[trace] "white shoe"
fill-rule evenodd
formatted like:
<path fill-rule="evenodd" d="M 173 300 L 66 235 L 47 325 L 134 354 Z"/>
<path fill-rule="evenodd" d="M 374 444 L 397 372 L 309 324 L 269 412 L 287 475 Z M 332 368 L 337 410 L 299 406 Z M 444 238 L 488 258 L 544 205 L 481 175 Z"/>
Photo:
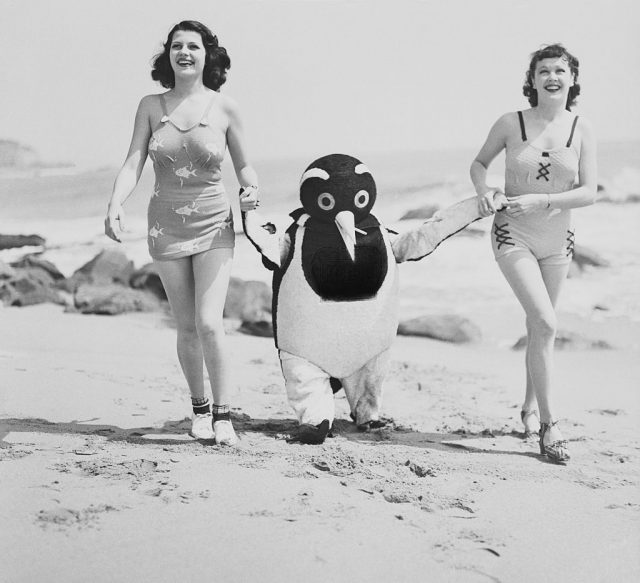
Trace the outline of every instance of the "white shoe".
<path fill-rule="evenodd" d="M 218 445 L 223 445 L 230 446 L 234 445 L 239 441 L 232 424 L 230 420 L 222 420 L 215 421 L 213 425 L 215 434 L 215 440 Z"/>
<path fill-rule="evenodd" d="M 215 436 L 212 426 L 212 414 L 210 413 L 198 414 L 193 413 L 190 435 L 196 439 L 213 439 Z"/>

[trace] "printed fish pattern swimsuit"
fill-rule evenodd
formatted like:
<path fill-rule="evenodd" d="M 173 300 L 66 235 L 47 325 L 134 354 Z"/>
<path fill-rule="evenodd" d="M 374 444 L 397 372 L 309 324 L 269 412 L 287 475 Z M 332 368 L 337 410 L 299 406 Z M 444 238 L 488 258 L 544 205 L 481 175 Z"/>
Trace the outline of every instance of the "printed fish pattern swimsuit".
<path fill-rule="evenodd" d="M 160 95 L 163 117 L 150 138 L 148 150 L 153 163 L 156 181 L 148 208 L 148 243 L 150 255 L 157 260 L 175 259 L 217 248 L 234 248 L 235 240 L 232 211 L 222 182 L 221 167 L 226 148 L 225 136 L 221 131 L 210 127 L 208 115 L 217 96 L 213 96 L 200 121 L 192 127 L 184 129 L 175 124 L 168 114 L 164 95 Z"/>

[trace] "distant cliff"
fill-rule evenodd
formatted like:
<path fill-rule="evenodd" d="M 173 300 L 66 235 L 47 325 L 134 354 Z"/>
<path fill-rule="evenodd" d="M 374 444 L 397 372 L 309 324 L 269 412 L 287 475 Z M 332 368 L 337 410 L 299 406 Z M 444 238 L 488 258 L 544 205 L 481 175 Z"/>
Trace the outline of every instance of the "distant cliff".
<path fill-rule="evenodd" d="M 13 140 L 0 139 L 0 168 L 7 168 L 24 169 L 36 167 L 41 165 L 37 152 L 29 146 L 25 145 Z"/>

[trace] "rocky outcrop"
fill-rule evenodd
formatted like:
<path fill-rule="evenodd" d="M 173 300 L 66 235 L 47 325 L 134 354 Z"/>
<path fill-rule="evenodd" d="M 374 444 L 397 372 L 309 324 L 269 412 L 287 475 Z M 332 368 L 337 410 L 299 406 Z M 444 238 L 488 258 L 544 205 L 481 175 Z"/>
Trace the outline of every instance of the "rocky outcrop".
<path fill-rule="evenodd" d="M 104 250 L 67 278 L 50 262 L 35 254 L 27 255 L 10 265 L 0 262 L 0 301 L 9 306 L 24 306 L 47 302 L 67 305 L 69 310 L 87 314 L 113 315 L 135 311 L 154 311 L 166 308 L 166 293 L 154 264 L 150 263 L 136 270 L 125 254 L 119 250 Z M 272 336 L 271 309 L 272 294 L 270 286 L 261 281 L 246 281 L 236 278 L 231 278 L 223 316 L 240 322 L 237 331 L 259 336 Z"/>
<path fill-rule="evenodd" d="M 0 168 L 26 169 L 39 165 L 39 157 L 35 150 L 31 147 L 14 140 L 0 139 Z"/>
<path fill-rule="evenodd" d="M 65 279 L 65 277 L 54 264 L 49 261 L 44 259 L 38 254 L 29 254 L 16 261 L 11 264 L 13 268 L 23 270 L 28 270 L 32 272 L 43 272 L 48 274 L 55 282 L 59 282 Z"/>
<path fill-rule="evenodd" d="M 611 349 L 612 347 L 609 343 L 604 340 L 595 340 L 574 332 L 566 331 L 559 331 L 556 336 L 554 347 L 559 350 L 582 350 L 605 349 Z M 523 336 L 513 345 L 512 350 L 522 350 L 526 348 L 527 342 L 527 337 Z"/>
<path fill-rule="evenodd" d="M 454 343 L 462 343 L 479 342 L 482 336 L 481 331 L 475 324 L 466 318 L 453 314 L 445 314 L 443 315 L 427 315 L 404 321 L 399 324 L 398 331 L 399 335 L 421 336 Z"/>
<path fill-rule="evenodd" d="M 238 319 L 244 322 L 255 322 L 269 320 L 272 308 L 272 294 L 270 286 L 263 282 L 250 280 L 244 280 L 232 277 L 229 284 L 229 288 L 224 310 L 224 317 L 229 318 Z"/>
<path fill-rule="evenodd" d="M 0 260 L 0 281 L 12 278 L 16 275 L 15 269 L 11 265 L 7 264 Z"/>
<path fill-rule="evenodd" d="M 26 306 L 43 303 L 66 304 L 65 297 L 55 288 L 55 279 L 47 270 L 39 268 L 23 268 L 11 266 L 13 270 L 6 272 L 7 276 L 0 280 L 0 301 L 9 306 Z"/>
<path fill-rule="evenodd" d="M 147 312 L 160 310 L 161 302 L 154 294 L 145 291 L 130 288 L 117 284 L 105 284 L 99 285 L 84 283 L 77 288 L 74 295 L 74 309 L 82 314 L 115 315 L 130 312 Z"/>
<path fill-rule="evenodd" d="M 48 302 L 60 304 L 67 304 L 68 298 L 56 288 L 59 281 L 64 281 L 64 276 L 51 262 L 44 260 L 37 255 L 30 254 L 9 265 L 0 262 L 0 301 L 9 306 L 25 306 Z"/>
<path fill-rule="evenodd" d="M 610 262 L 595 251 L 583 245 L 576 244 L 574 248 L 573 262 L 574 262 L 582 269 L 587 266 L 598 267 L 610 267 Z"/>
<path fill-rule="evenodd" d="M 65 280 L 60 286 L 73 294 L 79 286 L 83 284 L 108 285 L 114 283 L 129 287 L 130 278 L 134 272 L 134 266 L 133 261 L 129 260 L 124 252 L 116 249 L 109 249 L 101 252 L 91 260 L 80 268 L 69 278 Z"/>
<path fill-rule="evenodd" d="M 161 300 L 152 293 L 143 289 L 130 289 L 129 280 L 133 272 L 133 264 L 121 251 L 103 251 L 79 269 L 69 278 L 65 278 L 55 265 L 36 254 L 29 254 L 9 266 L 0 263 L 0 301 L 9 306 L 27 306 L 42 303 L 53 303 L 65 305 L 71 310 L 97 314 L 117 314 L 129 311 L 147 311 L 160 309 Z"/>
<path fill-rule="evenodd" d="M 273 337 L 274 333 L 271 317 L 267 320 L 255 321 L 254 322 L 248 321 L 243 321 L 237 329 L 237 331 L 244 334 L 262 337 Z"/>
<path fill-rule="evenodd" d="M 167 298 L 166 292 L 159 275 L 157 269 L 153 263 L 149 263 L 133 272 L 129 280 L 130 286 L 135 289 L 149 291 L 161 300 L 166 300 Z"/>
<path fill-rule="evenodd" d="M 598 200 L 602 202 L 606 202 L 622 204 L 627 203 L 636 203 L 640 202 L 640 169 L 636 167 L 626 167 L 621 170 L 610 180 L 598 184 Z"/>
<path fill-rule="evenodd" d="M 0 250 L 23 247 L 26 246 L 44 246 L 46 242 L 44 238 L 36 234 L 28 235 L 12 235 L 0 234 Z"/>
<path fill-rule="evenodd" d="M 246 334 L 263 337 L 273 337 L 273 330 L 271 314 L 272 308 L 272 294 L 271 287 L 262 281 L 244 280 L 237 278 L 231 278 L 224 309 L 224 318 L 240 320 L 241 324 L 236 331 Z"/>
<path fill-rule="evenodd" d="M 568 278 L 576 278 L 581 276 L 586 267 L 609 267 L 610 263 L 608 260 L 595 251 L 583 245 L 576 244 L 574 250 L 573 258 L 569 268 Z"/>

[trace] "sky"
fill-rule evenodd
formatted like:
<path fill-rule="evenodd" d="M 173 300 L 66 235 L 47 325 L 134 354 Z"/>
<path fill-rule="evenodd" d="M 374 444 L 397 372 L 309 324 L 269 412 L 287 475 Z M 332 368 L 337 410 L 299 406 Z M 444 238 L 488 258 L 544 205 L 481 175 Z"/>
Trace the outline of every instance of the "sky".
<path fill-rule="evenodd" d="M 196 18 L 209 26 L 229 52 L 232 66 L 222 90 L 238 101 L 245 125 L 246 145 L 252 159 L 315 157 L 331 152 L 379 153 L 480 147 L 492 123 L 503 113 L 528 107 L 521 88 L 531 52 L 548 43 L 561 42 L 581 60 L 579 112 L 591 120 L 601 141 L 637 140 L 640 128 L 640 3 L 636 0 L 351 0 L 193 0 L 186 2 L 151 0 L 0 0 L 0 12 L 4 24 L 0 42 L 0 139 L 15 139 L 35 148 L 43 160 L 95 167 L 120 165 L 126 155 L 137 105 L 143 95 L 165 91 L 150 78 L 150 63 L 176 21 Z"/>

